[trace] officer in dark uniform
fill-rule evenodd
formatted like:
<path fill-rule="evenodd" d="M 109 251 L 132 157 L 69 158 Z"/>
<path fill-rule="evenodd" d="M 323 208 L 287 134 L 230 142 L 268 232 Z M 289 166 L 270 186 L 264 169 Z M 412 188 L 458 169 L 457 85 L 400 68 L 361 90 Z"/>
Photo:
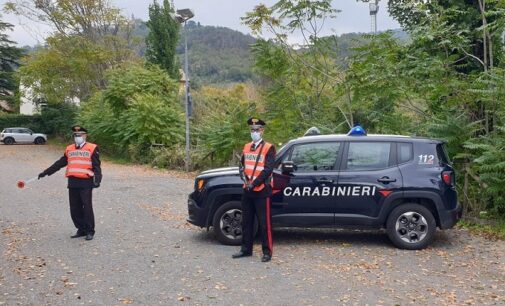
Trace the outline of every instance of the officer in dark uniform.
<path fill-rule="evenodd" d="M 66 175 L 68 181 L 69 197 L 71 218 L 77 230 L 76 234 L 70 237 L 75 238 L 85 236 L 87 240 L 92 240 L 95 233 L 95 226 L 93 209 L 92 204 L 92 189 L 99 187 L 102 179 L 101 166 L 98 147 L 94 144 L 86 141 L 87 133 L 87 129 L 77 125 L 72 127 L 74 143 L 67 147 L 63 156 L 48 168 L 38 175 L 39 179 L 48 175 L 52 175 L 63 167 L 67 166 Z"/>
<path fill-rule="evenodd" d="M 257 215 L 259 223 L 259 229 L 262 241 L 262 252 L 263 250 L 262 262 L 266 262 L 270 261 L 273 253 L 273 246 L 270 207 L 271 203 L 270 198 L 272 194 L 272 187 L 271 183 L 276 151 L 273 145 L 263 140 L 262 137 L 264 130 L 265 122 L 258 118 L 250 118 L 247 122 L 250 127 L 252 142 L 246 144 L 244 147 L 240 165 L 240 174 L 244 182 L 244 190 L 242 198 L 242 245 L 240 251 L 232 256 L 234 258 L 252 256 L 253 246 L 253 238 L 254 216 Z"/>

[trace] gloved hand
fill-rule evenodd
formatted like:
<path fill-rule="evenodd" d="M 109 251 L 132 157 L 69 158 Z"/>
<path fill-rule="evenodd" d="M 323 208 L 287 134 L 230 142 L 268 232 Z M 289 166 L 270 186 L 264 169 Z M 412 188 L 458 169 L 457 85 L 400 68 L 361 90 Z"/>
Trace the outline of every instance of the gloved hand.
<path fill-rule="evenodd" d="M 100 182 L 94 182 L 93 186 L 94 184 L 94 188 L 99 188 L 100 186 Z"/>
<path fill-rule="evenodd" d="M 248 184 L 248 186 L 247 184 L 245 189 L 248 191 L 252 191 L 254 189 L 254 185 L 251 183 Z"/>
<path fill-rule="evenodd" d="M 38 178 L 39 180 L 44 177 L 48 175 L 44 172 L 41 172 L 38 176 Z"/>

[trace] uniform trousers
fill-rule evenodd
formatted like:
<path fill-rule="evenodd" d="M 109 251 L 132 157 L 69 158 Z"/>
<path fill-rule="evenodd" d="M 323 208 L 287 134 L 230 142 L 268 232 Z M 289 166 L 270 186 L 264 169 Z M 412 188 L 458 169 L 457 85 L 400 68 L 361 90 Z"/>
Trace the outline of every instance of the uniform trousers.
<path fill-rule="evenodd" d="M 92 188 L 69 188 L 69 195 L 70 211 L 72 220 L 75 226 L 79 232 L 87 234 L 95 234 L 95 226 L 93 209 L 92 204 Z"/>
<path fill-rule="evenodd" d="M 251 197 L 244 194 L 242 197 L 242 212 L 243 210 L 242 219 L 242 242 L 241 251 L 248 254 L 252 254 L 253 246 L 254 219 L 255 215 L 258 217 L 259 226 L 259 230 L 262 242 L 262 248 L 263 254 L 273 255 L 273 246 L 271 222 L 271 216 L 270 207 L 271 203 L 269 197 Z"/>

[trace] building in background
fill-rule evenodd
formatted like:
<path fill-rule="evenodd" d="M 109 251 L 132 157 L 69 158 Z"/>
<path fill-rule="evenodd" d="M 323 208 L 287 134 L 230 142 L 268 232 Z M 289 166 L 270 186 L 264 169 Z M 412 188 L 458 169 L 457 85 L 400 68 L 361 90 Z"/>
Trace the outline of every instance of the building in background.
<path fill-rule="evenodd" d="M 35 95 L 32 87 L 27 87 L 20 83 L 20 114 L 25 115 L 31 115 L 40 114 L 42 107 L 46 105 L 46 104 L 42 98 Z M 64 102 L 69 103 L 79 106 L 80 104 L 80 100 L 77 96 L 72 98 L 66 98 Z"/>

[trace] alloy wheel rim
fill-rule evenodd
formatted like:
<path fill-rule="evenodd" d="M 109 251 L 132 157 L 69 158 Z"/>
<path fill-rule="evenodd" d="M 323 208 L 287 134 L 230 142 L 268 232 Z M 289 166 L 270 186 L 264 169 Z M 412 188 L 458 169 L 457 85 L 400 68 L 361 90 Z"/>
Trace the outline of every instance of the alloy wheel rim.
<path fill-rule="evenodd" d="M 397 218 L 395 228 L 396 233 L 401 240 L 411 244 L 418 243 L 423 240 L 426 236 L 428 232 L 428 224 L 426 220 L 422 215 L 417 212 L 410 211 L 402 214 Z"/>
<path fill-rule="evenodd" d="M 228 238 L 233 240 L 238 239 L 242 236 L 242 211 L 238 209 L 232 209 L 227 211 L 221 216 L 220 221 L 220 229 L 224 236 Z"/>

